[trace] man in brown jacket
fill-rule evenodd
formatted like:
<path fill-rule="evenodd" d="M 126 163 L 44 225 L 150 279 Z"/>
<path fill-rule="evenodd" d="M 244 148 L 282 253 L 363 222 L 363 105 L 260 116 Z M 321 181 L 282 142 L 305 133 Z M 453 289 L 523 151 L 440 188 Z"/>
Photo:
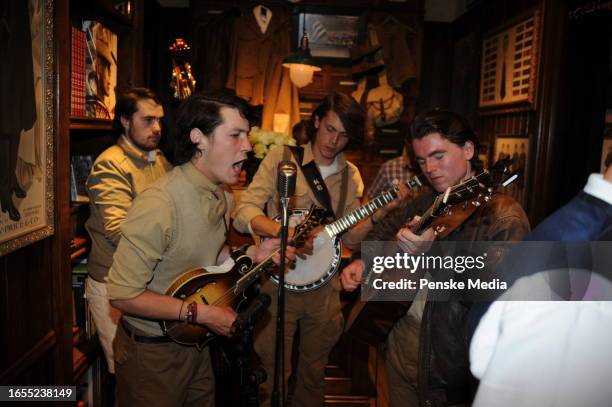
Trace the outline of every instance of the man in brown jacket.
<path fill-rule="evenodd" d="M 396 323 L 387 339 L 386 366 L 389 384 L 390 405 L 394 407 L 437 406 L 469 406 L 473 395 L 473 381 L 469 371 L 468 344 L 464 332 L 464 318 L 470 306 L 458 301 L 426 301 L 427 294 L 421 291 L 405 316 Z M 399 248 L 410 255 L 427 252 L 436 236 L 431 228 L 418 236 L 409 229 L 417 224 L 420 215 L 429 208 L 437 194 L 443 192 L 479 171 L 482 166 L 478 158 L 478 139 L 465 119 L 455 113 L 446 111 L 433 111 L 417 117 L 411 128 L 412 147 L 417 161 L 427 180 L 435 191 L 421 195 L 406 207 L 399 209 L 388 216 L 368 234 L 365 240 L 378 241 L 397 240 Z M 461 226 L 447 236 L 443 241 L 519 241 L 529 232 L 529 223 L 521 206 L 509 196 L 502 194 L 494 194 L 491 201 L 482 206 Z M 360 283 L 365 264 L 362 260 L 355 260 L 342 271 L 342 284 L 346 290 L 353 291 Z"/>

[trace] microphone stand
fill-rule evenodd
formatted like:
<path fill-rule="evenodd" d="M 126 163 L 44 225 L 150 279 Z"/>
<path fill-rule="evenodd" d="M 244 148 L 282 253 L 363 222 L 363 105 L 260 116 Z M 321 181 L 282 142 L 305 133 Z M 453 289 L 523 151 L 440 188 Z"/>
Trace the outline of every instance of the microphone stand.
<path fill-rule="evenodd" d="M 235 345 L 235 362 L 238 369 L 238 382 L 240 387 L 239 400 L 238 406 L 243 407 L 255 407 L 259 406 L 258 399 L 258 386 L 266 380 L 266 371 L 262 368 L 251 368 L 251 358 L 252 340 L 255 323 L 265 309 L 270 303 L 270 298 L 265 294 L 261 294 L 267 296 L 267 301 L 262 301 L 264 306 L 258 310 L 255 310 L 250 317 L 246 318 L 243 323 L 238 325 L 235 332 L 231 334 L 237 336 L 237 341 Z"/>
<path fill-rule="evenodd" d="M 277 297 L 277 318 L 276 323 L 275 356 L 274 381 L 273 390 L 271 396 L 271 407 L 279 407 L 284 405 L 285 395 L 284 370 L 285 365 L 284 350 L 284 330 L 285 304 L 285 292 L 284 288 L 285 280 L 285 255 L 288 237 L 288 213 L 289 197 L 280 197 L 282 210 L 280 242 L 280 256 L 278 282 Z M 281 377 L 280 382 L 280 394 L 279 391 L 279 376 Z"/>

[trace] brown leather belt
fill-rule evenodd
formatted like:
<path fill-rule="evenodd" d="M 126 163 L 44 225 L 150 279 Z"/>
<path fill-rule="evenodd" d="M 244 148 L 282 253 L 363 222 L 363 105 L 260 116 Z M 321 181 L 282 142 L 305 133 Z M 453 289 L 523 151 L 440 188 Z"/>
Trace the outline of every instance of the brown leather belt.
<path fill-rule="evenodd" d="M 166 343 L 171 341 L 171 338 L 167 336 L 148 336 L 136 334 L 136 330 L 128 323 L 122 318 L 120 323 L 127 335 L 135 341 L 141 343 L 153 344 L 158 343 Z"/>

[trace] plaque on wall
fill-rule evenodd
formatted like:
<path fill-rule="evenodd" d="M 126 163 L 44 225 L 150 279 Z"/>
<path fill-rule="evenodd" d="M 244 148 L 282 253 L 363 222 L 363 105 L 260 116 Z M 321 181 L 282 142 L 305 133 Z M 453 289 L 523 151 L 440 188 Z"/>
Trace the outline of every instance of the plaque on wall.
<path fill-rule="evenodd" d="M 535 10 L 514 25 L 485 36 L 483 41 L 480 86 L 480 95 L 479 106 L 483 108 L 519 104 L 529 106 L 533 105 L 535 98 L 536 79 L 540 40 L 539 36 L 540 32 L 539 25 L 540 18 L 539 11 Z"/>

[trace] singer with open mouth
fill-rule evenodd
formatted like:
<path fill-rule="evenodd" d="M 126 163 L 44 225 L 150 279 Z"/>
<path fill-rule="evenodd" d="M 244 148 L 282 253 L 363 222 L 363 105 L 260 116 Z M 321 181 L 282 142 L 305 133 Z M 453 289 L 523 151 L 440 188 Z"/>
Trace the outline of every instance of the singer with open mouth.
<path fill-rule="evenodd" d="M 177 166 L 138 196 L 121 228 L 122 234 L 108 277 L 108 294 L 112 304 L 124 313 L 114 342 L 118 405 L 183 406 L 214 406 L 214 379 L 208 348 L 200 349 L 174 342 L 161 330 L 160 321 L 185 321 L 189 324 L 199 324 L 218 334 L 228 335 L 237 315 L 231 308 L 184 301 L 164 294 L 169 285 L 189 269 L 216 265 L 229 270 L 233 264 L 226 244 L 231 197 L 225 186 L 237 184 L 242 166 L 251 147 L 247 138 L 249 106 L 246 101 L 228 93 L 194 94 L 180 106 L 176 117 L 175 162 Z M 279 239 L 271 239 L 258 246 L 250 246 L 245 252 L 256 262 L 260 262 L 279 247 Z M 289 261 L 295 258 L 294 247 L 289 247 L 286 253 Z"/>
<path fill-rule="evenodd" d="M 327 210 L 332 219 L 359 207 L 364 186 L 357 167 L 345 159 L 343 152 L 350 143 L 361 145 L 366 129 L 366 117 L 360 105 L 348 95 L 341 93 L 331 93 L 313 112 L 308 131 L 310 142 L 298 148 L 280 147 L 270 151 L 262 162 L 247 190 L 243 192 L 234 214 L 234 227 L 243 233 L 251 232 L 264 237 L 279 236 L 281 225 L 272 219 L 279 211 L 279 197 L 276 186 L 278 163 L 289 159 L 296 164 L 297 170 L 295 193 L 290 203 L 290 208 L 309 208 L 313 203 Z M 284 345 L 285 361 L 290 361 L 294 334 L 299 324 L 300 331 L 296 389 L 292 399 L 292 406 L 322 406 L 324 399 L 324 371 L 329 353 L 341 334 L 344 322 L 340 310 L 339 292 L 340 288 L 338 279 L 334 276 L 328 283 L 314 289 L 309 288 L 299 292 L 287 290 L 285 302 L 285 318 Z M 262 292 L 269 294 L 273 301 L 256 330 L 254 346 L 268 375 L 268 380 L 261 386 L 260 406 L 269 406 L 273 381 L 275 353 L 276 287 L 270 280 L 262 285 Z M 342 240 L 350 248 L 358 244 L 371 227 L 371 221 L 365 220 L 354 227 L 342 236 Z M 306 239 L 304 245 L 296 250 L 301 259 L 313 253 L 313 239 Z M 284 375 L 285 384 L 290 372 L 290 363 L 285 362 Z M 289 238 L 293 236 L 295 229 L 290 227 Z M 328 268 L 322 260 L 320 268 Z M 384 214 L 382 209 L 376 216 Z"/>

